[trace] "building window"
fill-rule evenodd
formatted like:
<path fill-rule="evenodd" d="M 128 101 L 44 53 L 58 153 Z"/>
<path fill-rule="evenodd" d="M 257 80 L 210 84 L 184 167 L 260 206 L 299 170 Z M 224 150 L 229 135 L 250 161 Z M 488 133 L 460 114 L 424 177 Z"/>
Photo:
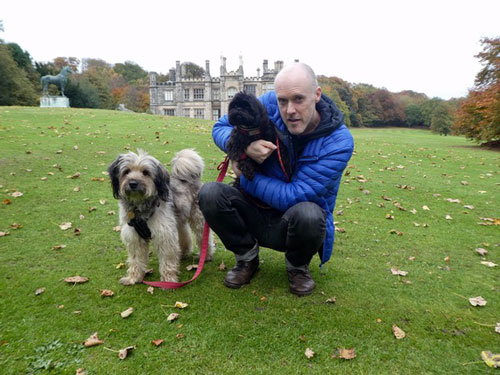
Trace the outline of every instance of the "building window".
<path fill-rule="evenodd" d="M 228 99 L 232 99 L 235 95 L 237 90 L 235 89 L 237 88 L 231 87 L 227 89 L 227 95 Z"/>
<path fill-rule="evenodd" d="M 220 115 L 220 109 L 213 109 L 212 112 L 212 120 L 217 121 L 221 117 Z"/>
<path fill-rule="evenodd" d="M 164 115 L 171 116 L 175 116 L 175 110 L 173 109 L 164 109 Z"/>
<path fill-rule="evenodd" d="M 212 89 L 212 100 L 220 100 L 220 90 L 218 89 Z"/>
<path fill-rule="evenodd" d="M 183 112 L 183 116 L 189 118 L 190 116 L 190 108 L 184 108 Z"/>
<path fill-rule="evenodd" d="M 199 119 L 204 119 L 204 109 L 195 109 L 195 113 L 194 118 Z"/>
<path fill-rule="evenodd" d="M 164 92 L 165 100 L 166 101 L 173 101 L 173 92 L 172 90 L 168 90 Z"/>
<path fill-rule="evenodd" d="M 244 85 L 244 90 L 247 94 L 256 95 L 256 85 Z"/>
<path fill-rule="evenodd" d="M 189 100 L 190 98 L 190 90 L 188 89 L 184 89 L 184 100 Z"/>
<path fill-rule="evenodd" d="M 204 89 L 202 88 L 196 88 L 192 91 L 194 91 L 194 100 L 203 100 L 204 98 Z"/>

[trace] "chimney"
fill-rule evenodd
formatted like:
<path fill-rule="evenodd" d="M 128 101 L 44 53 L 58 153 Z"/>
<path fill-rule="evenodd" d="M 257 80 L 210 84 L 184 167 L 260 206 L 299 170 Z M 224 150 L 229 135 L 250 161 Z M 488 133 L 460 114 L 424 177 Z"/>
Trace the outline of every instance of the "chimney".
<path fill-rule="evenodd" d="M 263 74 L 266 74 L 268 71 L 268 60 L 263 60 Z"/>
<path fill-rule="evenodd" d="M 157 73 L 155 72 L 151 72 L 149 73 L 150 77 L 150 86 L 155 86 L 156 84 Z"/>
<path fill-rule="evenodd" d="M 220 71 L 220 75 L 222 76 L 227 74 L 226 65 L 226 58 L 222 56 L 221 57 L 221 62 Z"/>
<path fill-rule="evenodd" d="M 210 76 L 210 62 L 211 61 L 207 60 L 205 62 L 205 72 L 207 76 Z"/>
<path fill-rule="evenodd" d="M 180 81 L 181 79 L 180 60 L 179 62 L 177 59 L 176 63 L 175 78 L 174 82 L 175 81 Z"/>

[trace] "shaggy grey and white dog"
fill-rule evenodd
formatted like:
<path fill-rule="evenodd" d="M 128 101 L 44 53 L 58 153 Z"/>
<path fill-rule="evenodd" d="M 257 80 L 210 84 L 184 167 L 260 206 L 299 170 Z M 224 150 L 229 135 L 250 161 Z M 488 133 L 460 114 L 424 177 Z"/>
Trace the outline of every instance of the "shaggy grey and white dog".
<path fill-rule="evenodd" d="M 158 256 L 161 281 L 178 282 L 180 259 L 192 252 L 192 232 L 201 251 L 202 235 L 203 237 L 204 218 L 198 206 L 198 192 L 202 185 L 201 179 L 204 168 L 204 162 L 198 153 L 191 149 L 185 149 L 178 152 L 172 160 L 171 176 L 159 161 L 142 150 L 138 150 L 138 154 L 131 152 L 120 155 L 108 168 L 114 195 L 119 201 L 121 238 L 128 251 L 128 275 L 120 279 L 120 284 L 129 285 L 142 282 L 146 272 L 149 255 L 149 242 Z M 210 233 L 208 252 L 206 260 L 210 260 L 214 251 L 212 237 Z"/>

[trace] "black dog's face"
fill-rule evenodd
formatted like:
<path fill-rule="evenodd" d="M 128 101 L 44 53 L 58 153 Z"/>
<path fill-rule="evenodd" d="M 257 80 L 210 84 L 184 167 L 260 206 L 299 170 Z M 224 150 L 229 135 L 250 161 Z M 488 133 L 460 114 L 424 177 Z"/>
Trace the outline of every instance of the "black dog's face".
<path fill-rule="evenodd" d="M 266 125 L 268 121 L 268 116 L 267 111 L 263 104 L 253 95 L 242 92 L 238 92 L 229 104 L 228 119 L 231 125 L 236 126 L 240 128 L 247 129 L 257 128 L 263 125 Z"/>

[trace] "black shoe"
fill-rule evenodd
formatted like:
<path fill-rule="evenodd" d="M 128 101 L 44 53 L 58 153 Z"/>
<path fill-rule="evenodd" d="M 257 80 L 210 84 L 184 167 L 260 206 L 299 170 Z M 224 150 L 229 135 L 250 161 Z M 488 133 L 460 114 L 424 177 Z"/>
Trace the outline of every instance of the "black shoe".
<path fill-rule="evenodd" d="M 230 288 L 237 289 L 241 287 L 246 284 L 249 284 L 251 280 L 257 271 L 259 266 L 259 256 L 250 261 L 238 261 L 236 265 L 228 272 L 224 281 L 224 285 Z"/>
<path fill-rule="evenodd" d="M 289 283 L 289 291 L 294 294 L 300 296 L 306 296 L 312 294 L 313 290 L 315 287 L 315 283 L 311 276 L 310 272 L 306 267 L 306 271 L 294 269 L 287 271 Z"/>

